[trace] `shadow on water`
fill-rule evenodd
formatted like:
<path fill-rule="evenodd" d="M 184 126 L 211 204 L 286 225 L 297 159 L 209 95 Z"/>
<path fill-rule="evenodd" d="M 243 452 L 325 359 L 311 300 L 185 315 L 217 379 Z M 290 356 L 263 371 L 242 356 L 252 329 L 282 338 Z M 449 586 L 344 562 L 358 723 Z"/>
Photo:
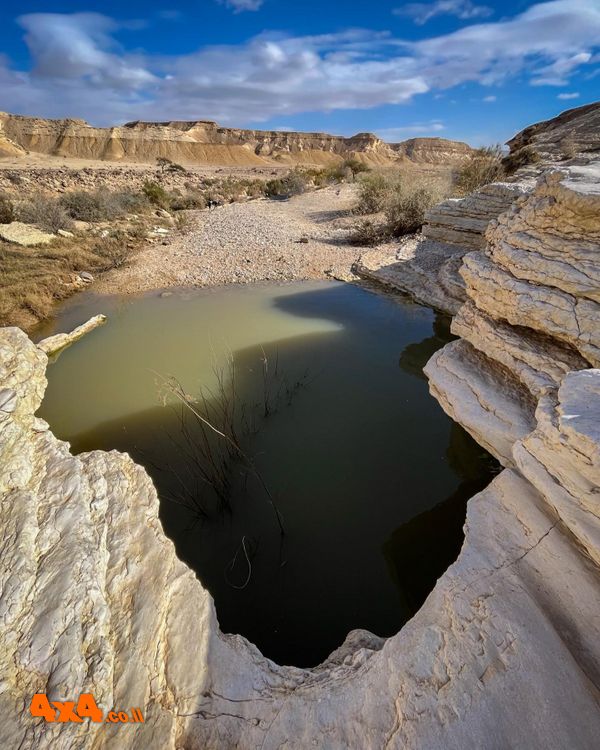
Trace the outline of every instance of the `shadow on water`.
<path fill-rule="evenodd" d="M 209 502 L 205 519 L 169 500 L 179 482 L 194 483 L 176 440 L 181 418 L 175 410 L 158 406 L 102 424 L 71 439 L 74 451 L 117 448 L 128 452 L 148 469 L 159 491 L 161 520 L 178 553 L 212 592 L 222 630 L 243 634 L 276 662 L 313 667 L 340 645 L 351 628 L 364 628 L 382 636 L 392 636 L 417 609 L 461 548 L 466 499 L 489 483 L 494 467 L 488 455 L 442 412 L 423 379 L 422 366 L 435 350 L 451 339 L 444 319 L 425 308 L 372 293 L 349 285 L 333 285 L 272 298 L 273 308 L 297 317 L 323 318 L 341 325 L 335 332 L 296 336 L 263 345 L 269 360 L 296 383 L 308 369 L 307 383 L 260 421 L 260 429 L 243 443 L 277 500 L 287 526 L 283 543 L 264 493 L 238 462 L 231 463 L 231 511 L 220 512 Z M 236 386 L 241 402 L 260 405 L 262 346 L 252 346 L 235 350 Z"/>

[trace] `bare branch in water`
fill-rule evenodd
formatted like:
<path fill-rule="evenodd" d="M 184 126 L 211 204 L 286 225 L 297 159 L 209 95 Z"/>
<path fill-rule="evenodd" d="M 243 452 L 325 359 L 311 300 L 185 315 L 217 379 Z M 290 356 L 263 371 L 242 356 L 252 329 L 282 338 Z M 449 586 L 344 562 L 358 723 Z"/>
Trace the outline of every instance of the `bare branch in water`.
<path fill-rule="evenodd" d="M 210 447 L 210 440 L 206 430 L 208 430 L 220 440 L 224 442 L 231 457 L 241 460 L 248 470 L 257 480 L 263 489 L 274 512 L 281 534 L 285 534 L 283 519 L 274 498 L 267 485 L 252 459 L 246 454 L 230 425 L 231 416 L 234 412 L 230 406 L 221 404 L 219 408 L 222 414 L 228 414 L 228 420 L 221 430 L 210 420 L 211 412 L 205 396 L 201 393 L 202 403 L 207 416 L 203 415 L 199 410 L 197 404 L 190 395 L 186 393 L 180 382 L 173 376 L 166 377 L 158 373 L 154 373 L 162 384 L 165 391 L 175 397 L 194 418 L 200 429 L 202 437 L 201 444 L 201 451 L 208 459 L 212 471 L 219 479 L 219 489 L 223 490 L 223 495 L 228 497 L 229 481 L 226 469 Z M 184 433 L 185 440 L 194 442 L 190 435 Z M 227 434 L 226 429 L 232 434 Z"/>
<path fill-rule="evenodd" d="M 240 590 L 245 589 L 251 580 L 252 572 L 252 566 L 246 543 L 246 536 L 244 535 L 241 542 L 236 551 L 234 556 L 225 568 L 224 575 L 226 582 L 233 588 Z M 231 582 L 228 575 L 234 569 L 240 549 L 241 548 L 243 550 L 248 568 L 248 573 L 243 585 L 237 585 Z"/>

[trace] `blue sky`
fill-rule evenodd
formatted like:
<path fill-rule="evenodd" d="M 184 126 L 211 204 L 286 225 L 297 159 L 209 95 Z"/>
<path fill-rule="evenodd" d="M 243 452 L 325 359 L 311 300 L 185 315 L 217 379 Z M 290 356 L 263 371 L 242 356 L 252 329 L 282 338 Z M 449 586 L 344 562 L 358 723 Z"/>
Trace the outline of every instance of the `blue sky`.
<path fill-rule="evenodd" d="M 473 0 L 433 0 L 429 2 L 309 0 L 194 0 L 166 3 L 77 0 L 56 1 L 26 0 L 0 7 L 0 110 L 51 117 L 80 117 L 100 126 L 135 120 L 214 119 L 227 126 L 322 131 L 345 134 L 371 130 L 390 142 L 424 134 L 460 139 L 476 145 L 504 141 L 525 125 L 600 98 L 600 0 L 552 0 L 548 2 Z"/>

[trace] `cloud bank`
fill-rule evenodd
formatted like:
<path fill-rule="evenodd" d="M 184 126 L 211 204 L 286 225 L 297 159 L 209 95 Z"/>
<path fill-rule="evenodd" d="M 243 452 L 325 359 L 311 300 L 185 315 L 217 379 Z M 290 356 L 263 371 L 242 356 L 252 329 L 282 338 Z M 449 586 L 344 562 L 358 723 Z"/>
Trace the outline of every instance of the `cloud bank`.
<path fill-rule="evenodd" d="M 478 18 L 485 18 L 493 15 L 493 9 L 487 6 L 475 4 L 469 0 L 437 0 L 436 2 L 428 3 L 409 3 L 401 7 L 394 10 L 395 15 L 410 17 L 416 24 L 423 25 L 436 16 L 443 15 L 448 15 L 456 17 L 462 20 L 470 20 Z"/>
<path fill-rule="evenodd" d="M 116 44 L 117 21 L 97 13 L 55 14 L 27 14 L 18 19 L 34 62 L 31 70 L 18 70 L 0 58 L 0 109 L 52 117 L 80 116 L 100 125 L 135 119 L 183 119 L 212 118 L 224 124 L 242 124 L 305 112 L 371 108 L 386 104 L 402 104 L 425 92 L 442 91 L 473 81 L 489 87 L 524 74 L 532 85 L 565 86 L 578 69 L 598 63 L 600 40 L 600 0 L 555 0 L 534 5 L 520 15 L 502 21 L 471 24 L 453 33 L 411 42 L 386 33 L 360 29 L 320 35 L 297 37 L 268 32 L 235 46 L 206 46 L 189 55 L 159 56 L 130 52 Z"/>

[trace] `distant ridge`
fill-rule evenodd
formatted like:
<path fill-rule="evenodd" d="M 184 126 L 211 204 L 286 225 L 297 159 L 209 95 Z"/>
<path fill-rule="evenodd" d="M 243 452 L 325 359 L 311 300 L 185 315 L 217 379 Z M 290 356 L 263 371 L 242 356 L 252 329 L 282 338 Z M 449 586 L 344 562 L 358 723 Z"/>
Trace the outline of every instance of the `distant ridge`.
<path fill-rule="evenodd" d="M 56 156 L 97 160 L 153 163 L 159 156 L 190 165 L 254 166 L 280 164 L 328 165 L 353 156 L 374 166 L 405 162 L 451 165 L 460 163 L 473 150 L 465 143 L 439 138 L 414 138 L 398 143 L 387 143 L 370 133 L 361 133 L 348 137 L 319 133 L 268 131 L 226 128 L 208 120 L 151 122 L 135 121 L 118 127 L 97 128 L 80 119 L 43 119 L 0 112 L 0 157 L 16 156 L 31 152 Z"/>

